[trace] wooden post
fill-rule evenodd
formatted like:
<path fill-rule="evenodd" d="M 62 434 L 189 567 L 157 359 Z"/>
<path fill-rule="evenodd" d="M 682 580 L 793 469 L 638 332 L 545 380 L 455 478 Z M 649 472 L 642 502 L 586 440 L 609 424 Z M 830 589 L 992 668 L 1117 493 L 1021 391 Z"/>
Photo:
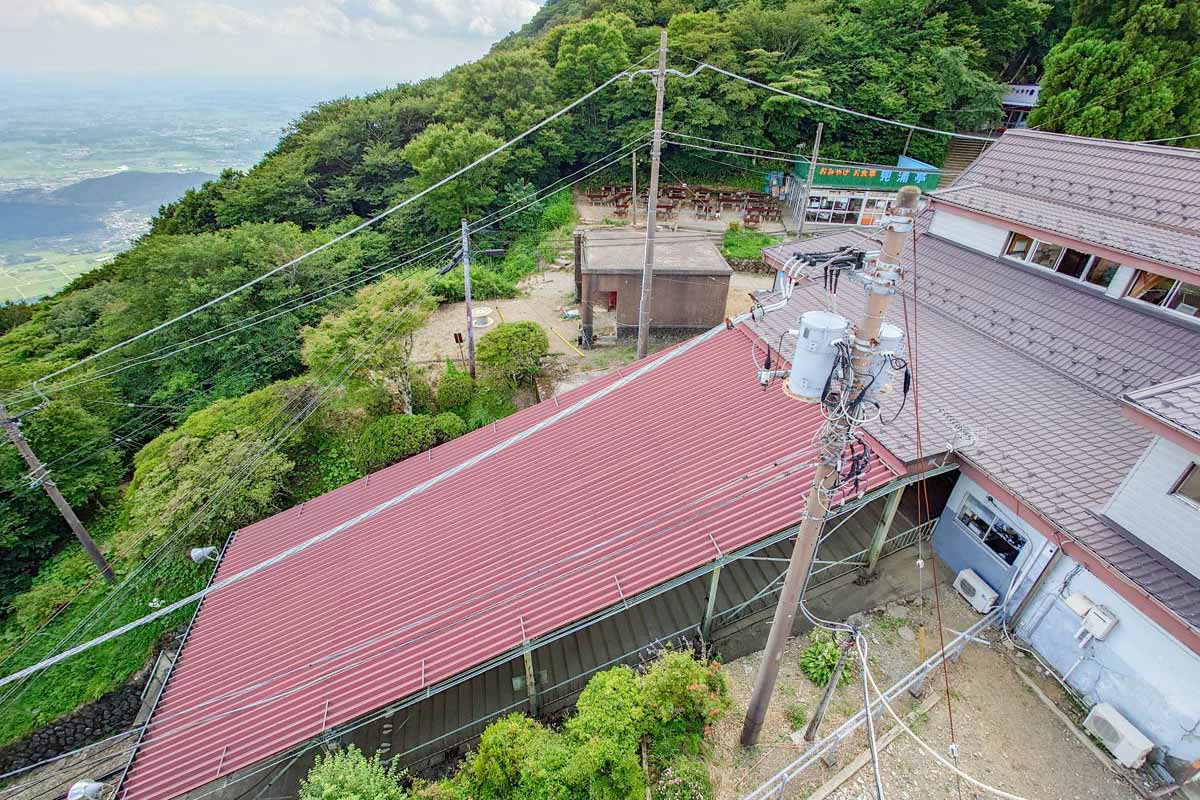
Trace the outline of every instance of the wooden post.
<path fill-rule="evenodd" d="M 530 716 L 536 719 L 539 714 L 539 700 L 535 674 L 533 663 L 532 650 L 526 640 L 526 648 L 523 655 L 525 674 L 527 695 L 529 699 L 529 712 Z"/>
<path fill-rule="evenodd" d="M 812 742 L 815 738 L 820 725 L 827 711 L 828 706 L 840 681 L 849 650 L 853 646 L 852 639 L 850 646 L 840 648 L 840 652 L 829 682 L 826 686 L 818 705 L 807 725 L 803 738 L 807 742 Z"/>
<path fill-rule="evenodd" d="M 902 497 L 904 492 L 904 487 L 900 487 L 887 496 L 881 517 L 875 528 L 869 547 L 865 565 L 860 568 L 860 580 L 868 580 L 874 577 L 883 546 L 890 531 Z"/>
<path fill-rule="evenodd" d="M 715 606 L 717 599 L 717 593 L 722 566 L 718 565 L 710 574 L 710 578 L 706 601 L 705 610 L 702 621 L 701 630 L 702 639 L 707 643 L 709 641 Z"/>
<path fill-rule="evenodd" d="M 637 188 L 637 172 L 636 149 L 631 154 L 632 169 L 631 184 L 632 193 L 630 206 L 631 210 L 631 227 L 636 227 L 637 223 L 637 201 L 638 197 Z"/>
<path fill-rule="evenodd" d="M 108 583 L 112 583 L 115 579 L 112 571 L 99 548 L 60 491 L 46 468 L 34 452 L 20 430 L 19 419 L 9 417 L 5 406 L 0 404 L 0 423 L 30 469 L 32 485 L 40 486 L 53 503 L 83 547 L 89 557 Z"/>

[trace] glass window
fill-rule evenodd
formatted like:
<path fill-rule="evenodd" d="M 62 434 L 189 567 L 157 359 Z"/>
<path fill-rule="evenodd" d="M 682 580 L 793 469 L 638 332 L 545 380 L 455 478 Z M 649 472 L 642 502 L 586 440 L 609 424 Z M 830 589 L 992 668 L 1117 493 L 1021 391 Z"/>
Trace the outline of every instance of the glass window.
<path fill-rule="evenodd" d="M 1007 523 L 993 510 L 972 496 L 967 496 L 959 512 L 958 520 L 996 556 L 1010 566 L 1014 564 L 1027 541 L 1022 535 L 1009 527 Z"/>
<path fill-rule="evenodd" d="M 1176 282 L 1174 279 L 1148 272 L 1139 272 L 1127 295 L 1142 302 L 1158 306 L 1164 305 Z"/>
<path fill-rule="evenodd" d="M 1060 246 L 1043 242 L 1038 242 L 1031 261 L 1043 267 L 1051 269 L 1055 268 L 1060 256 L 1063 252 L 1064 248 Z"/>
<path fill-rule="evenodd" d="M 1083 280 L 1094 285 L 1106 288 L 1110 285 L 1120 265 L 1117 263 L 1109 260 L 1096 257 Z"/>
<path fill-rule="evenodd" d="M 1025 260 L 1033 246 L 1034 242 L 1031 238 L 1017 233 L 1011 233 L 1005 252 L 1006 255 L 1023 260 Z"/>
<path fill-rule="evenodd" d="M 1193 464 L 1188 467 L 1172 492 L 1173 494 L 1194 504 L 1200 505 L 1200 464 Z"/>
<path fill-rule="evenodd" d="M 1165 303 L 1166 307 L 1193 317 L 1200 317 L 1200 287 L 1180 281 Z"/>
<path fill-rule="evenodd" d="M 1057 272 L 1077 279 L 1081 277 L 1091 257 L 1089 254 L 1068 248 L 1064 252 L 1056 268 Z M 1046 245 L 1042 244 L 1038 248 L 1039 255 Z"/>

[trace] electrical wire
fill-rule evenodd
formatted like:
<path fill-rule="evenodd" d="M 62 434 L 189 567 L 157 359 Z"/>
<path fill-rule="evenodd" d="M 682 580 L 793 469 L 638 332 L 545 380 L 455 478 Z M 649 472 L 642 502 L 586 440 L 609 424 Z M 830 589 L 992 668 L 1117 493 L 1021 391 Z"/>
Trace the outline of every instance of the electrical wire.
<path fill-rule="evenodd" d="M 91 354 L 34 381 L 31 387 L 39 392 L 38 383 L 58 376 L 173 325 L 279 273 L 379 222 L 454 180 L 516 144 L 583 103 L 621 78 L 631 75 L 626 68 L 570 103 L 551 114 L 516 136 L 499 145 L 465 166 L 453 172 L 414 194 L 322 244 L 198 306 L 113 345 Z M 631 65 L 636 66 L 648 59 L 651 53 Z"/>

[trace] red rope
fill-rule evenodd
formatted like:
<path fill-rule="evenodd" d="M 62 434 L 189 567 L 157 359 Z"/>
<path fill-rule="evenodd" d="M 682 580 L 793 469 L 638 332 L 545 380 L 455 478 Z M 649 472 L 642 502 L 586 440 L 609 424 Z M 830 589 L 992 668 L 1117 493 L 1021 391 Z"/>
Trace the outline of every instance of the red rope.
<path fill-rule="evenodd" d="M 917 461 L 923 460 L 918 371 L 919 361 L 918 347 L 917 252 L 917 231 L 914 223 L 912 234 L 912 316 L 911 335 L 908 335 L 909 315 L 907 295 L 902 290 L 901 294 L 911 372 L 915 426 L 915 441 Z M 931 545 L 930 550 L 930 560 L 940 648 L 942 655 L 942 666 L 950 739 L 956 750 L 956 739 L 944 630 L 936 552 Z M 931 516 L 927 480 L 917 482 L 917 520 L 918 528 Z M 962 798 L 961 776 L 956 775 L 958 797 Z"/>

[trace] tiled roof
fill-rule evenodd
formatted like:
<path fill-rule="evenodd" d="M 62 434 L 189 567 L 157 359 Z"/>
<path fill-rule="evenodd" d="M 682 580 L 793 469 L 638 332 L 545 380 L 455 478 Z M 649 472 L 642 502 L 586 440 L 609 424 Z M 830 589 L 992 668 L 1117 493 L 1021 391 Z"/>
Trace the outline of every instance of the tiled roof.
<path fill-rule="evenodd" d="M 1104 244 L 1174 266 L 1200 271 L 1200 150 L 1129 143 L 1016 129 L 1007 131 L 963 172 L 952 188 L 933 193 L 936 198 L 1066 235 Z"/>
<path fill-rule="evenodd" d="M 922 233 L 918 241 L 918 312 L 923 441 L 925 456 L 954 448 L 1161 601 L 1189 624 L 1200 628 L 1200 589 L 1180 576 L 1161 555 L 1104 524 L 1096 514 L 1149 442 L 1151 434 L 1122 416 L 1117 399 L 1127 391 L 1200 370 L 1200 330 L 1160 319 L 1124 304 Z M 820 283 L 795 288 L 788 309 L 770 315 L 756 327 L 770 342 L 796 323 L 797 313 L 826 303 Z M 893 424 L 868 428 L 886 448 L 907 461 L 917 457 L 911 404 Z M 861 240 L 861 234 L 849 232 L 776 247 L 765 252 L 777 262 L 798 247 L 821 252 Z M 862 288 L 842 279 L 838 295 L 838 311 L 852 318 L 863 310 Z M 901 303 L 890 305 L 889 320 L 903 325 Z M 884 420 L 896 413 L 895 399 L 885 401 Z"/>
<path fill-rule="evenodd" d="M 1136 407 L 1143 412 L 1160 418 L 1180 430 L 1200 440 L 1200 372 L 1177 380 L 1128 393 L 1124 398 L 1126 402 Z"/>
<path fill-rule="evenodd" d="M 122 800 L 158 800 L 183 794 L 519 647 L 526 638 L 535 639 L 799 522 L 813 471 L 811 442 L 822 424 L 820 409 L 760 388 L 752 355 L 758 340 L 741 328 L 724 331 L 536 433 L 340 534 L 205 600 L 123 786 Z M 612 374 L 241 530 L 220 565 L 217 579 L 238 572 L 382 503 L 530 427 L 620 379 Z M 869 466 L 862 488 L 877 487 L 894 476 L 877 458 Z"/>
<path fill-rule="evenodd" d="M 1178 228 L 1165 227 L 1141 222 L 1122 215 L 1111 215 L 1080 207 L 1053 202 L 1037 197 L 960 181 L 954 187 L 936 193 L 938 201 L 1096 244 L 1149 260 L 1200 272 L 1200 233 Z"/>

